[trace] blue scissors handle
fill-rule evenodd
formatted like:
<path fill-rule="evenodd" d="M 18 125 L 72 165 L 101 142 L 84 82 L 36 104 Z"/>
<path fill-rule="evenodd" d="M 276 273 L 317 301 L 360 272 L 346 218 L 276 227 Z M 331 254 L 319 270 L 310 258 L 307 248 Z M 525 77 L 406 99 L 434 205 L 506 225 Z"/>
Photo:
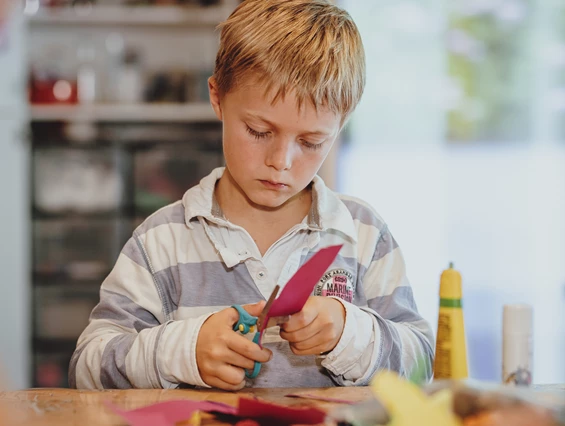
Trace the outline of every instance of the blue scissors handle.
<path fill-rule="evenodd" d="M 258 318 L 249 314 L 241 305 L 232 305 L 232 307 L 236 309 L 239 315 L 239 319 L 233 327 L 233 331 L 238 331 L 243 334 L 255 331 Z M 251 373 L 246 370 L 244 375 L 248 378 L 253 379 L 257 377 L 261 369 L 261 363 L 255 361 L 254 367 Z M 260 335 L 259 331 L 254 335 L 253 342 L 258 344 Z"/>
<path fill-rule="evenodd" d="M 241 305 L 232 305 L 238 312 L 239 318 L 235 325 L 234 325 L 232 330 L 241 332 L 242 334 L 246 334 L 254 331 L 257 323 L 258 318 L 249 314 Z"/>

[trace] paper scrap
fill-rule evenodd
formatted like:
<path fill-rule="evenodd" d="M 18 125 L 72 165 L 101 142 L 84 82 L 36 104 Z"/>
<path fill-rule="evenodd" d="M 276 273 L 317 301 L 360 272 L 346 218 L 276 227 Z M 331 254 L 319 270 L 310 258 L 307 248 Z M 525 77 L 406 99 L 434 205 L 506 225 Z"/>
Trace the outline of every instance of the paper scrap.
<path fill-rule="evenodd" d="M 238 409 L 237 415 L 242 418 L 256 419 L 265 421 L 269 419 L 271 425 L 272 423 L 290 425 L 296 424 L 305 425 L 316 425 L 325 422 L 326 413 L 319 409 L 311 407 L 305 408 L 280 405 L 256 399 L 244 398 L 239 398 Z"/>
<path fill-rule="evenodd" d="M 173 426 L 177 423 L 191 418 L 197 411 L 224 414 L 235 416 L 245 420 L 256 420 L 261 424 L 266 423 L 270 424 L 285 425 L 299 424 L 304 425 L 316 425 L 324 422 L 326 415 L 325 411 L 315 408 L 289 407 L 251 398 L 240 398 L 237 407 L 215 402 L 208 401 L 176 400 L 163 402 L 132 410 L 124 410 L 110 403 L 105 403 L 109 408 L 128 422 L 129 426 Z"/>
<path fill-rule="evenodd" d="M 190 419 L 193 414 L 198 411 L 211 412 L 234 415 L 237 411 L 236 407 L 221 403 L 209 401 L 173 400 L 150 405 L 142 408 L 131 410 L 124 410 L 108 402 L 106 404 L 111 410 L 123 418 L 132 426 L 175 426 L 176 423 Z"/>

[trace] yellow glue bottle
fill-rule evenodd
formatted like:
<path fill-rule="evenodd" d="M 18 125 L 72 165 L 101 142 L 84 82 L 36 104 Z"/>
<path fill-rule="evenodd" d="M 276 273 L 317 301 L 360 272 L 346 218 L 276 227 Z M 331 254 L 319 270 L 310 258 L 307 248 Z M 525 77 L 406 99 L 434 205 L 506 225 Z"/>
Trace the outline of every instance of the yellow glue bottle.
<path fill-rule="evenodd" d="M 434 379 L 464 379 L 468 377 L 468 372 L 466 342 L 462 304 L 462 291 L 461 276 L 459 272 L 453 268 L 453 263 L 450 263 L 449 268 L 443 271 L 441 275 L 439 296 L 440 294 L 440 301 L 434 370 Z"/>

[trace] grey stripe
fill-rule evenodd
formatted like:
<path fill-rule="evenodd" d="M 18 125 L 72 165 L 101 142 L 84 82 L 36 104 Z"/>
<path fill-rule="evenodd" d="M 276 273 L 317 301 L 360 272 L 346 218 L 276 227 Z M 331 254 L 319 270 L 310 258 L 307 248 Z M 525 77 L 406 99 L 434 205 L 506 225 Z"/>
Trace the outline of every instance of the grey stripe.
<path fill-rule="evenodd" d="M 308 186 L 311 190 L 311 196 L 312 198 L 311 203 L 311 207 L 308 216 L 307 222 L 309 226 L 322 229 L 320 224 L 321 220 L 319 212 L 320 210 L 320 204 L 319 200 L 318 191 L 314 188 L 314 184 L 312 183 Z"/>
<path fill-rule="evenodd" d="M 377 242 L 375 251 L 372 258 L 372 262 L 379 260 L 396 249 L 398 245 L 396 241 L 390 232 L 386 225 L 382 230 L 378 241 Z"/>
<path fill-rule="evenodd" d="M 356 202 L 352 200 L 341 199 L 349 211 L 353 219 L 357 219 L 362 223 L 366 225 L 373 226 L 380 230 L 385 226 L 381 219 L 376 216 L 369 208 L 362 204 Z"/>
<path fill-rule="evenodd" d="M 375 311 L 381 316 L 386 319 L 399 323 L 405 322 L 410 323 L 414 323 L 423 319 L 418 312 L 416 304 L 413 295 L 412 288 L 408 286 L 402 286 L 394 289 L 394 291 L 389 295 L 376 297 L 368 300 L 368 306 Z"/>
<path fill-rule="evenodd" d="M 134 329 L 139 332 L 144 329 L 152 327 L 160 324 L 156 317 L 150 312 L 138 305 L 126 296 L 121 294 L 102 289 L 100 292 L 100 302 L 93 310 L 90 317 L 91 320 L 108 320 L 115 324 L 131 329 Z"/>
<path fill-rule="evenodd" d="M 68 381 L 69 387 L 73 389 L 77 389 L 76 374 L 76 370 L 79 359 L 82 354 L 86 348 L 89 342 L 84 342 L 80 348 L 76 348 L 73 354 L 69 364 L 68 375 Z"/>
<path fill-rule="evenodd" d="M 104 389 L 130 389 L 132 386 L 127 376 L 125 361 L 128 354 L 137 336 L 136 334 L 122 334 L 115 337 L 108 342 L 103 353 L 101 363 L 100 380 Z"/>
<path fill-rule="evenodd" d="M 425 378 L 428 379 L 432 377 L 433 373 L 434 351 L 435 353 L 435 342 L 433 334 L 427 321 L 423 319 L 416 323 L 411 325 L 418 330 L 413 330 L 413 334 L 417 337 L 423 349 L 422 359 L 416 359 L 412 369 L 417 369 L 420 362 L 425 362 Z M 421 331 L 427 332 L 427 335 L 426 335 Z M 411 372 L 407 372 L 408 376 Z"/>
<path fill-rule="evenodd" d="M 391 370 L 403 374 L 402 367 L 402 342 L 399 334 L 395 327 L 379 316 L 375 316 L 379 324 L 380 334 L 379 347 L 374 350 L 379 350 L 379 356 L 376 363 L 372 366 L 372 370 L 366 379 L 358 384 L 358 386 L 365 386 L 369 384 L 376 373 L 380 370 Z"/>
<path fill-rule="evenodd" d="M 163 208 L 155 214 L 147 219 L 137 228 L 136 232 L 140 235 L 142 235 L 154 228 L 161 225 L 173 223 L 178 224 L 185 224 L 185 212 L 184 205 L 182 203 L 172 204 Z"/>
<path fill-rule="evenodd" d="M 212 202 L 211 215 L 214 217 L 218 218 L 225 219 L 224 213 L 223 212 L 218 202 L 214 191 L 212 197 Z"/>
<path fill-rule="evenodd" d="M 242 304 L 253 303 L 264 299 L 254 282 L 245 264 L 241 263 L 230 269 L 222 262 L 206 262 L 179 264 L 157 272 L 154 276 L 159 285 L 164 291 L 164 296 L 170 303 L 174 311 L 180 307 L 227 306 L 234 304 Z"/>
<path fill-rule="evenodd" d="M 155 278 L 155 274 L 154 269 L 150 260 L 148 254 L 139 237 L 136 230 L 134 233 L 134 238 L 137 244 L 139 251 L 142 255 L 145 261 L 148 266 L 157 292 L 162 304 L 162 309 L 163 315 L 166 321 L 170 319 L 170 315 L 172 311 L 170 300 L 166 298 L 164 290 L 160 284 L 160 282 Z"/>
<path fill-rule="evenodd" d="M 380 359 L 379 368 L 392 370 L 403 374 L 402 367 L 402 341 L 398 332 L 394 325 L 388 323 L 381 318 L 376 317 L 380 324 L 381 336 L 381 346 L 382 350 Z"/>
<path fill-rule="evenodd" d="M 140 251 L 136 240 L 132 236 L 127 242 L 124 246 L 122 250 L 122 254 L 123 254 L 140 266 L 149 271 L 149 268 L 142 253 Z"/>
<path fill-rule="evenodd" d="M 381 232 L 374 251 L 369 268 L 372 263 L 381 259 L 395 250 L 398 246 L 396 241 L 390 232 L 387 226 L 385 225 Z M 358 268 L 358 280 L 361 281 L 363 280 L 367 271 L 368 267 L 367 267 L 359 263 Z"/>

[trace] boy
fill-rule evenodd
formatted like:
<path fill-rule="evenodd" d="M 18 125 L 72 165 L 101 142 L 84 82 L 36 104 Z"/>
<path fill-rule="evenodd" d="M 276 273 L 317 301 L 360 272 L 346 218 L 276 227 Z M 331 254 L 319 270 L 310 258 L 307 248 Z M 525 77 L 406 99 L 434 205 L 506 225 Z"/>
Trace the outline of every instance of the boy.
<path fill-rule="evenodd" d="M 407 376 L 418 367 L 430 378 L 433 352 L 431 327 L 418 314 L 407 279 L 402 255 L 382 219 L 362 201 L 332 193 L 316 174 L 343 125 L 359 101 L 365 85 L 364 52 L 357 28 L 347 13 L 324 0 L 245 0 L 221 26 L 221 41 L 214 74 L 209 81 L 211 105 L 223 125 L 223 144 L 226 166 L 215 170 L 195 187 L 188 190 L 181 201 L 159 210 L 138 227 L 122 252 L 115 267 L 102 285 L 99 305 L 92 312 L 90 323 L 79 339 L 70 367 L 70 386 L 81 388 L 168 388 L 186 385 L 236 390 L 246 386 L 244 369 L 252 369 L 255 361 L 265 363 L 258 377 L 246 384 L 257 387 L 314 387 L 367 384 L 377 369 L 391 369 Z M 231 329 L 239 317 L 232 304 L 245 304 L 249 314 L 258 315 L 276 283 L 283 286 L 299 267 L 321 247 L 342 243 L 344 247 L 301 311 L 280 327 L 269 328 L 263 338 L 264 349 Z"/>

